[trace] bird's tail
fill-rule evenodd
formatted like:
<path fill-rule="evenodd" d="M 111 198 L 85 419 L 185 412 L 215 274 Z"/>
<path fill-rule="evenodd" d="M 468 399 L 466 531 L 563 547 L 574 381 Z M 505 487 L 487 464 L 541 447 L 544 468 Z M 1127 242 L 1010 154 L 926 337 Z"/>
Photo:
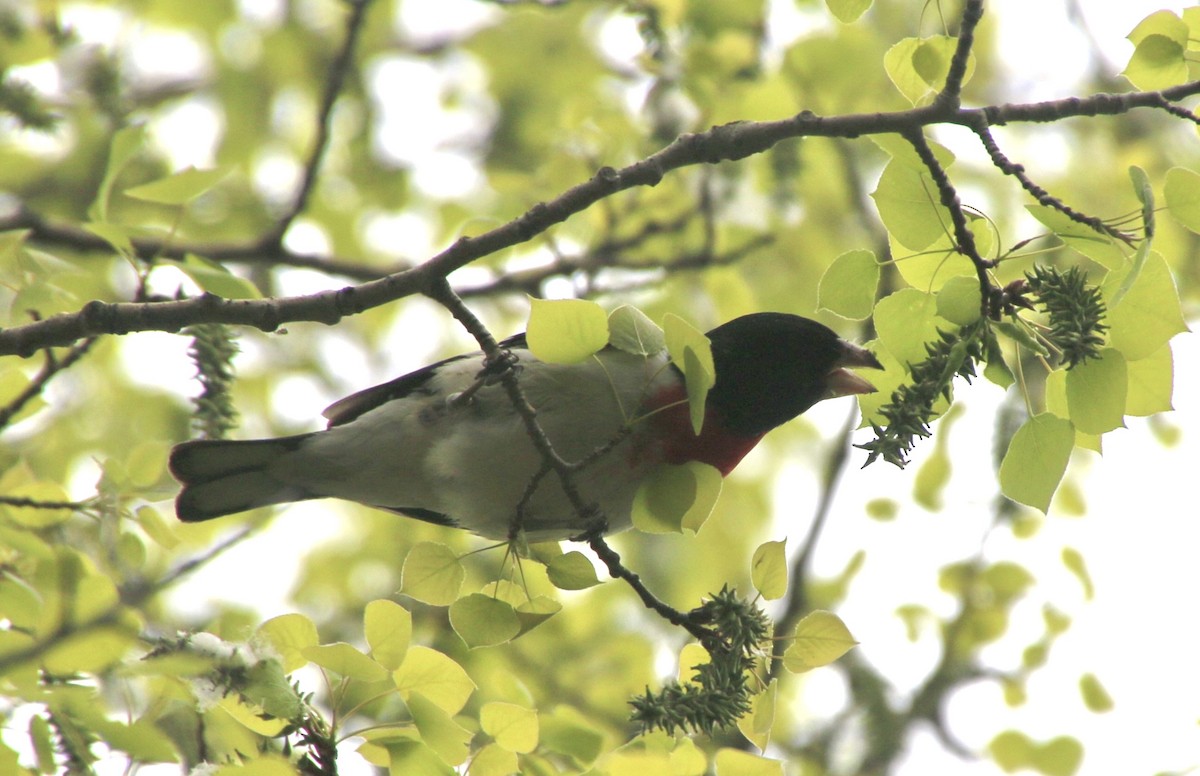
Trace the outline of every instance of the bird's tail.
<path fill-rule="evenodd" d="M 280 458 L 295 450 L 310 434 L 290 437 L 244 441 L 216 440 L 193 440 L 178 445 L 172 450 L 169 461 L 170 472 L 183 486 L 176 500 L 176 514 L 183 522 L 198 522 L 267 505 L 303 500 L 316 497 L 301 486 L 281 481 L 270 472 Z"/>

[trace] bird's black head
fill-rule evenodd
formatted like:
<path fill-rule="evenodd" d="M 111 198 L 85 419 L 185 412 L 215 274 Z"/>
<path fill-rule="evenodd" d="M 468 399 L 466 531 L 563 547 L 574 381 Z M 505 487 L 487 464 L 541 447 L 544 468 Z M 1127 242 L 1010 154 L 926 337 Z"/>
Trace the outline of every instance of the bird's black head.
<path fill-rule="evenodd" d="M 823 398 L 874 391 L 869 383 L 845 371 L 843 367 L 883 368 L 868 351 L 844 341 L 826 326 L 800 316 L 769 312 L 745 315 L 709 331 L 717 381 L 708 396 L 708 406 L 718 414 L 724 426 L 735 433 L 751 436 L 760 435 L 798 416 Z"/>

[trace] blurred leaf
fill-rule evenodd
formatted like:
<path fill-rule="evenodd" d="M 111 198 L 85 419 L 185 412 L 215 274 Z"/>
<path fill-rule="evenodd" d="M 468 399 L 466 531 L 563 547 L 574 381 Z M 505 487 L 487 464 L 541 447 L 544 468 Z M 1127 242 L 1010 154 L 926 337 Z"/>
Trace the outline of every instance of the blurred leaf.
<path fill-rule="evenodd" d="M 1064 565 L 1078 580 L 1083 588 L 1086 600 L 1092 600 L 1095 593 L 1094 585 L 1083 556 L 1079 551 L 1069 547 L 1064 547 L 1062 551 L 1062 561 Z"/>
<path fill-rule="evenodd" d="M 113 136 L 103 178 L 99 186 L 95 199 L 87 211 L 88 218 L 94 222 L 104 223 L 108 221 L 108 208 L 112 188 L 119 174 L 126 166 L 145 146 L 147 135 L 145 123 L 136 123 L 118 129 Z"/>
<path fill-rule="evenodd" d="M 1148 416 L 1173 409 L 1172 401 L 1173 387 L 1173 360 L 1171 348 L 1169 344 L 1145 358 L 1127 363 L 1128 386 L 1125 413 L 1131 416 Z"/>
<path fill-rule="evenodd" d="M 1115 272 L 1109 275 L 1102 287 L 1105 297 L 1110 300 L 1106 320 L 1110 328 L 1108 343 L 1131 362 L 1148 357 L 1163 346 L 1176 334 L 1187 331 L 1180 306 L 1179 298 L 1171 272 L 1161 254 L 1153 251 L 1147 258 L 1136 280 L 1117 304 L 1111 301 L 1115 291 L 1122 286 L 1123 274 Z"/>
<path fill-rule="evenodd" d="M 189 253 L 185 255 L 184 260 L 160 259 L 159 264 L 175 266 L 182 271 L 204 291 L 228 299 L 262 299 L 262 294 L 252 282 L 236 275 L 224 266 L 198 255 Z"/>
<path fill-rule="evenodd" d="M 830 11 L 841 23 L 848 24 L 855 22 L 872 4 L 872 0 L 826 0 L 826 4 Z"/>
<path fill-rule="evenodd" d="M 722 748 L 717 751 L 714 761 L 716 766 L 715 771 L 717 776 L 783 776 L 784 770 L 782 761 L 759 756 L 736 749 L 728 748 Z"/>
<path fill-rule="evenodd" d="M 1094 713 L 1104 713 L 1112 710 L 1115 706 L 1112 698 L 1097 677 L 1089 672 L 1080 676 L 1079 684 L 1081 694 L 1088 710 Z"/>
<path fill-rule="evenodd" d="M 1068 246 L 1110 270 L 1118 269 L 1124 266 L 1127 260 L 1124 248 L 1115 239 L 1099 233 L 1087 226 L 1072 220 L 1060 211 L 1050 207 L 1041 205 L 1027 205 L 1027 210 Z"/>
<path fill-rule="evenodd" d="M 164 178 L 127 189 L 123 194 L 132 198 L 164 205 L 177 206 L 189 203 L 217 185 L 229 175 L 230 170 L 220 169 L 201 170 L 193 167 L 189 167 Z"/>
<path fill-rule="evenodd" d="M 1173 167 L 1165 174 L 1164 197 L 1168 210 L 1173 217 L 1192 232 L 1200 233 L 1200 174 L 1190 169 L 1181 167 Z"/>
<path fill-rule="evenodd" d="M 778 687 L 778 680 L 772 679 L 765 689 L 752 698 L 751 712 L 738 720 L 738 729 L 749 741 L 761 751 L 765 751 L 770 741 L 771 732 L 775 722 L 775 711 Z"/>

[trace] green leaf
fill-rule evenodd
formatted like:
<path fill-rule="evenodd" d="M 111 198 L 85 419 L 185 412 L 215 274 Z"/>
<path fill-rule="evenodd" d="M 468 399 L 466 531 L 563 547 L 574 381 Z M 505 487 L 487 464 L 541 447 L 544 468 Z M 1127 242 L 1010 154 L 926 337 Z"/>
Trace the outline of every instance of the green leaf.
<path fill-rule="evenodd" d="M 580 590 L 599 584 L 595 568 L 589 559 L 578 551 L 572 551 L 553 558 L 547 565 L 547 572 L 550 582 L 556 587 L 563 590 Z"/>
<path fill-rule="evenodd" d="M 711 513 L 720 494 L 722 483 L 720 472 L 714 467 L 697 461 L 693 461 L 680 465 L 662 465 L 656 468 L 641 483 L 634 499 L 632 517 L 634 526 L 647 533 L 666 533 L 679 532 L 686 528 L 697 532 Z"/>
<path fill-rule="evenodd" d="M 472 756 L 468 772 L 469 776 L 508 776 L 520 772 L 517 755 L 513 752 L 509 751 L 494 743 L 485 746 Z"/>
<path fill-rule="evenodd" d="M 815 610 L 807 615 L 797 624 L 791 643 L 783 654 L 783 663 L 785 668 L 792 673 L 800 673 L 829 664 L 838 659 L 858 643 L 853 637 L 844 623 L 836 614 L 822 610 Z"/>
<path fill-rule="evenodd" d="M 384 666 L 348 643 L 339 642 L 331 644 L 309 646 L 301 650 L 302 655 L 315 664 L 344 677 L 369 682 L 380 681 L 388 678 L 388 672 Z"/>
<path fill-rule="evenodd" d="M 714 759 L 716 776 L 784 776 L 783 762 L 756 755 L 738 749 L 728 748 L 722 748 L 717 751 Z"/>
<path fill-rule="evenodd" d="M 483 705 L 480 711 L 480 725 L 485 733 L 489 735 L 502 747 L 515 753 L 527 753 L 532 751 L 538 746 L 538 717 L 536 711 L 516 704 L 501 702 L 490 702 Z"/>
<path fill-rule="evenodd" d="M 1027 420 L 1013 437 L 1001 465 L 999 475 L 1001 490 L 1008 498 L 1046 512 L 1065 470 L 1074 446 L 1075 430 L 1070 422 L 1049 413 L 1042 413 Z"/>
<path fill-rule="evenodd" d="M 445 762 L 432 748 L 419 740 L 389 742 L 386 747 L 389 757 L 389 775 L 394 776 L 456 776 L 457 771 Z"/>
<path fill-rule="evenodd" d="M 401 577 L 401 592 L 417 600 L 436 606 L 448 606 L 458 597 L 466 572 L 456 553 L 444 544 L 433 542 L 419 542 L 411 548 L 405 560 Z"/>
<path fill-rule="evenodd" d="M 412 617 L 409 611 L 395 602 L 383 598 L 367 603 L 364 612 L 364 634 L 373 658 L 387 669 L 394 670 L 401 665 L 411 642 L 412 630 Z"/>
<path fill-rule="evenodd" d="M 531 307 L 527 330 L 527 342 L 532 353 L 540 360 L 547 363 L 572 364 L 584 361 L 606 346 L 609 340 L 608 319 L 603 308 L 591 301 L 575 299 L 549 300 L 530 298 Z"/>
<path fill-rule="evenodd" d="M 1121 269 L 1127 261 L 1124 247 L 1113 238 L 1099 233 L 1087 226 L 1072 220 L 1060 211 L 1050 207 L 1041 205 L 1027 205 L 1027 211 L 1060 238 L 1066 245 L 1110 270 Z"/>
<path fill-rule="evenodd" d="M 246 674 L 246 681 L 242 693 L 247 700 L 256 704 L 267 714 L 275 718 L 291 720 L 298 719 L 304 710 L 303 704 L 297 692 L 288 680 L 281 663 L 276 659 L 261 660 L 249 667 Z M 385 672 L 380 678 L 388 678 Z"/>
<path fill-rule="evenodd" d="M 419 693 L 413 692 L 405 701 L 423 743 L 430 747 L 440 758 L 450 765 L 457 766 L 466 761 L 469 753 L 469 744 L 472 737 L 471 732 L 456 723 L 446 711 Z"/>
<path fill-rule="evenodd" d="M 1142 20 L 1127 38 L 1135 44 L 1135 50 L 1126 68 L 1122 73 L 1136 88 L 1145 91 L 1155 91 L 1188 81 L 1188 67 L 1184 56 L 1188 43 L 1189 33 L 1187 24 L 1174 13 L 1165 10 L 1156 12 Z"/>
<path fill-rule="evenodd" d="M 520 629 L 517 635 L 520 636 L 544 622 L 562 609 L 562 605 L 557 601 L 546 596 L 538 595 L 516 606 L 515 611 L 520 625 Z"/>
<path fill-rule="evenodd" d="M 221 182 L 229 174 L 229 170 L 222 169 L 200 170 L 193 167 L 189 167 L 166 177 L 125 190 L 125 195 L 139 200 L 174 206 L 184 205 L 200 196 Z"/>
<path fill-rule="evenodd" d="M 47 774 L 53 773 L 56 769 L 55 762 L 55 748 L 51 737 L 52 733 L 50 726 L 46 719 L 40 715 L 35 714 L 30 718 L 29 729 L 29 738 L 36 757 L 38 771 Z"/>
<path fill-rule="evenodd" d="M 1091 673 L 1084 673 L 1079 679 L 1080 691 L 1086 707 L 1094 713 L 1104 713 L 1112 710 L 1115 706 L 1114 701 L 1097 677 Z"/>
<path fill-rule="evenodd" d="M 1083 588 L 1086 600 L 1092 600 L 1095 592 L 1094 585 L 1082 554 L 1073 548 L 1063 547 L 1061 555 L 1063 564 L 1078 580 Z"/>
<path fill-rule="evenodd" d="M 871 196 L 888 233 L 902 247 L 910 251 L 923 251 L 946 234 L 951 222 L 947 211 L 940 203 L 936 187 L 923 170 L 913 168 L 897 159 L 893 159 L 886 166 Z"/>
<path fill-rule="evenodd" d="M 261 624 L 256 632 L 256 639 L 260 638 L 265 640 L 271 645 L 282 660 L 285 673 L 289 673 L 309 663 L 302 651 L 319 643 L 316 625 L 307 617 L 296 612 L 275 617 Z"/>
<path fill-rule="evenodd" d="M 899 363 L 906 366 L 924 361 L 927 357 L 925 343 L 938 339 L 938 322 L 936 297 L 908 287 L 895 292 L 880 301 L 876 307 L 874 319 L 881 344 Z M 882 393 L 882 386 L 876 383 Z"/>
<path fill-rule="evenodd" d="M 972 324 L 981 316 L 981 298 L 979 280 L 973 274 L 950 277 L 936 294 L 936 308 L 938 316 L 960 326 Z"/>
<path fill-rule="evenodd" d="M 1164 187 L 1164 198 L 1169 212 L 1181 224 L 1192 232 L 1200 233 L 1200 173 L 1181 167 L 1174 167 L 1166 172 Z"/>
<path fill-rule="evenodd" d="M 818 287 L 818 307 L 852 320 L 861 320 L 870 316 L 874 306 L 880 275 L 879 266 L 873 253 L 867 250 L 854 250 L 845 253 L 835 259 L 823 274 Z"/>
<path fill-rule="evenodd" d="M 1173 361 L 1171 348 L 1169 344 L 1144 359 L 1127 362 L 1128 388 L 1125 411 L 1125 415 L 1142 417 L 1172 410 L 1173 376 Z"/>
<path fill-rule="evenodd" d="M 1108 344 L 1122 353 L 1127 360 L 1134 361 L 1147 357 L 1160 349 L 1176 334 L 1187 331 L 1180 305 L 1179 298 L 1171 272 L 1161 254 L 1153 251 L 1146 259 L 1136 280 L 1118 303 L 1110 302 L 1116 290 L 1124 285 L 1122 273 L 1111 273 L 1104 283 L 1102 289 L 1106 298 L 1110 300 L 1106 320 L 1109 326 Z"/>
<path fill-rule="evenodd" d="M 957 46 L 957 38 L 941 35 L 924 38 L 906 38 L 893 45 L 884 56 L 885 69 L 896 88 L 915 106 L 928 102 L 944 85 L 952 57 Z M 974 70 L 974 54 L 968 60 L 964 83 L 969 80 Z"/>
<path fill-rule="evenodd" d="M 441 652 L 415 644 L 407 652 L 403 664 L 392 673 L 393 680 L 405 701 L 414 693 L 418 693 L 437 705 L 449 714 L 455 714 L 460 711 L 476 688 L 475 684 L 459 664 Z"/>
<path fill-rule="evenodd" d="M 695 434 L 700 435 L 704 420 L 707 395 L 716 379 L 710 343 L 707 336 L 678 316 L 667 314 L 662 322 L 667 349 L 673 362 L 683 372 L 687 390 L 691 422 Z"/>
<path fill-rule="evenodd" d="M 770 741 L 770 736 L 775 720 L 775 711 L 778 687 L 778 680 L 772 679 L 765 690 L 755 695 L 751 700 L 751 711 L 739 719 L 737 724 L 740 732 L 762 752 L 766 749 Z"/>
<path fill-rule="evenodd" d="M 196 254 L 187 253 L 182 261 L 167 259 L 158 260 L 160 264 L 174 266 L 183 272 L 204 291 L 228 299 L 260 299 L 262 295 L 258 288 L 250 281 L 234 274 L 223 265 Z"/>
<path fill-rule="evenodd" d="M 665 337 L 662 329 L 640 310 L 630 305 L 621 305 L 611 312 L 608 317 L 609 344 L 614 348 L 637 355 L 648 356 L 661 352 L 665 347 Z"/>
<path fill-rule="evenodd" d="M 826 4 L 830 11 L 838 21 L 847 24 L 855 22 L 872 4 L 872 0 L 826 0 Z"/>
<path fill-rule="evenodd" d="M 788 568 L 786 556 L 786 539 L 781 541 L 769 541 L 762 544 L 755 550 L 751 565 L 751 576 L 754 587 L 765 600 L 776 600 L 786 594 L 788 582 Z"/>
<path fill-rule="evenodd" d="M 478 592 L 456 600 L 450 607 L 449 612 L 450 625 L 470 648 L 496 645 L 509 641 L 521 631 L 521 625 L 514 607 L 509 603 Z"/>
<path fill-rule="evenodd" d="M 1123 426 L 1128 382 L 1125 358 L 1116 350 L 1109 348 L 1101 351 L 1100 357 L 1083 363 L 1068 371 L 1066 375 L 1067 400 L 1070 419 L 1077 429 L 1090 434 L 1101 434 Z"/>
<path fill-rule="evenodd" d="M 36 530 L 48 528 L 62 524 L 72 516 L 72 509 L 0 504 L 0 514 L 17 525 Z M 59 483 L 46 480 L 31 480 L 5 488 L 4 495 L 13 499 L 26 499 L 45 504 L 70 502 L 67 492 Z"/>

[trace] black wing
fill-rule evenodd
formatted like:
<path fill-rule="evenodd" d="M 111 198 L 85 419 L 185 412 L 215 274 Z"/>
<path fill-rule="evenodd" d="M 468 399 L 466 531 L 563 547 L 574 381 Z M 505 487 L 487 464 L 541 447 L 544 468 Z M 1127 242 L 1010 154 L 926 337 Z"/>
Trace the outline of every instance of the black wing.
<path fill-rule="evenodd" d="M 365 389 L 338 400 L 325 409 L 322 414 L 329 422 L 329 427 L 345 424 L 390 401 L 403 398 L 420 392 L 439 369 L 448 364 L 470 358 L 479 357 L 479 354 L 465 354 L 451 357 L 426 366 L 388 382 Z M 525 332 L 521 332 L 500 342 L 500 347 L 509 348 L 526 348 Z"/>

